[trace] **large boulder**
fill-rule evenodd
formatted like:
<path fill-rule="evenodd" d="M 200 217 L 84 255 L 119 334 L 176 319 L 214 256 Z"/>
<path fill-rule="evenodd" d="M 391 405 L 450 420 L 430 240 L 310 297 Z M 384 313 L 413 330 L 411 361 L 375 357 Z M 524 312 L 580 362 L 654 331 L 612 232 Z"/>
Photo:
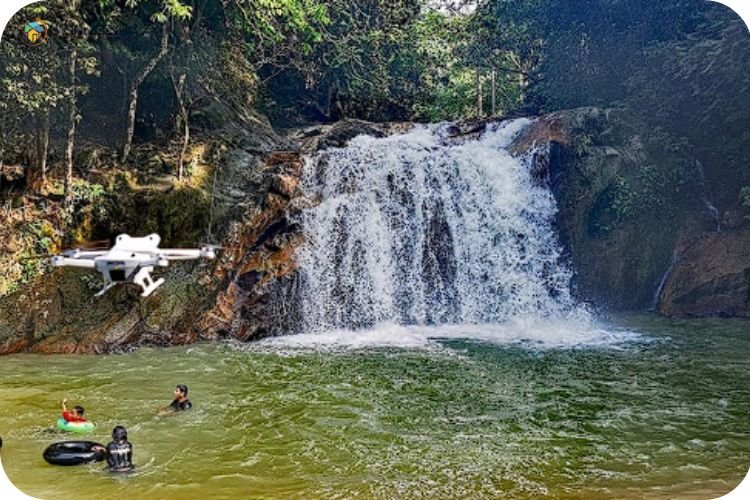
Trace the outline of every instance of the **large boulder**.
<path fill-rule="evenodd" d="M 716 316 L 733 316 L 750 318 L 750 228 L 737 231 L 715 232 L 704 233 L 679 246 L 676 256 L 675 264 L 671 270 L 658 299 L 658 313 L 668 316 L 691 317 Z"/>

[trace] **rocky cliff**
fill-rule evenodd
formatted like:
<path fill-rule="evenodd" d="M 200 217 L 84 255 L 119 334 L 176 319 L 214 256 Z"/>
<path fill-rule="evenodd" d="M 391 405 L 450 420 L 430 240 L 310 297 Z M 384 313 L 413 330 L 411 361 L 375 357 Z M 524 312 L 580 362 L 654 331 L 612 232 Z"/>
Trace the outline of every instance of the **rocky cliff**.
<path fill-rule="evenodd" d="M 580 298 L 608 311 L 656 309 L 660 314 L 671 316 L 746 316 L 750 302 L 750 237 L 747 220 L 730 210 L 723 213 L 713 205 L 701 166 L 692 156 L 690 145 L 659 130 L 650 129 L 625 111 L 583 108 L 551 114 L 538 119 L 514 144 L 516 153 L 534 154 L 533 169 L 538 181 L 549 183 L 560 207 L 557 221 L 560 235 L 575 273 L 574 285 Z"/>
<path fill-rule="evenodd" d="M 750 229 L 745 228 L 737 230 L 706 232 L 679 244 L 675 254 L 675 264 L 669 272 L 658 298 L 658 310 L 662 315 L 686 317 L 721 316 L 750 318 Z"/>
<path fill-rule="evenodd" d="M 101 353 L 121 351 L 144 345 L 178 345 L 202 340 L 231 339 L 245 341 L 282 332 L 294 315 L 296 278 L 295 248 L 303 242 L 300 229 L 293 221 L 293 215 L 311 201 L 303 198 L 299 185 L 304 153 L 344 145 L 348 140 L 363 133 L 378 135 L 397 132 L 410 125 L 378 125 L 354 120 L 291 131 L 286 137 L 276 133 L 264 117 L 251 113 L 235 113 L 216 100 L 197 112 L 194 120 L 214 145 L 213 163 L 204 175 L 213 181 L 203 186 L 166 187 L 159 184 L 140 184 L 130 176 L 118 173 L 113 182 L 107 226 L 99 229 L 104 234 L 158 232 L 170 246 L 194 245 L 207 228 L 223 246 L 215 263 L 176 263 L 161 274 L 167 279 L 156 294 L 141 300 L 137 287 L 116 287 L 99 299 L 92 296 L 101 287 L 99 275 L 68 268 L 52 270 L 15 292 L 0 298 L 0 354 L 24 351 L 48 353 Z"/>
<path fill-rule="evenodd" d="M 276 133 L 264 118 L 250 113 L 235 115 L 216 102 L 203 112 L 203 132 L 214 139 L 214 161 L 205 175 L 213 180 L 204 186 L 175 189 L 147 188 L 122 179 L 112 202 L 109 233 L 155 231 L 167 236 L 171 243 L 189 244 L 203 232 L 204 224 L 224 247 L 217 262 L 176 264 L 163 273 L 168 280 L 157 293 L 143 301 L 135 288 L 117 287 L 99 299 L 92 296 L 99 286 L 98 275 L 60 268 L 0 300 L 0 353 L 20 352 L 102 353 L 123 350 L 142 345 L 176 345 L 207 339 L 249 340 L 283 332 L 296 315 L 298 277 L 294 252 L 305 241 L 294 215 L 314 201 L 305 198 L 299 187 L 305 154 L 329 147 L 339 147 L 360 133 L 380 136 L 407 130 L 411 124 L 381 124 L 347 121 L 293 131 L 284 137 Z M 750 316 L 750 227 L 741 215 L 713 211 L 698 166 L 683 143 L 657 130 L 650 130 L 623 111 L 585 108 L 551 114 L 537 119 L 513 144 L 515 154 L 532 156 L 530 164 L 537 182 L 549 184 L 558 202 L 557 227 L 569 261 L 575 272 L 574 287 L 578 297 L 606 310 L 642 310 L 653 308 L 668 316 Z M 480 133 L 488 122 L 475 121 L 456 124 L 450 132 L 458 141 Z"/>
<path fill-rule="evenodd" d="M 167 280 L 157 293 L 144 301 L 135 287 L 116 287 L 99 299 L 92 296 L 101 285 L 99 275 L 67 268 L 54 270 L 0 299 L 0 353 L 25 351 L 51 353 L 99 353 L 123 350 L 140 345 L 167 345 L 189 343 L 200 339 L 232 336 L 243 339 L 250 336 L 246 328 L 232 328 L 233 317 L 245 315 L 262 301 L 270 282 L 293 269 L 292 250 L 299 241 L 294 228 L 286 223 L 285 214 L 298 193 L 297 179 L 301 171 L 301 159 L 294 143 L 277 134 L 264 117 L 250 112 L 234 112 L 216 100 L 196 112 L 195 121 L 204 140 L 213 144 L 214 152 L 203 175 L 209 181 L 192 185 L 144 183 L 124 173 L 115 175 L 107 207 L 107 227 L 98 229 L 100 234 L 160 232 L 166 246 L 195 245 L 207 231 L 225 246 L 215 263 L 175 263 L 162 274 Z M 242 297 L 241 306 L 231 309 L 229 298 L 239 293 Z M 253 322 L 255 332 L 262 332 L 262 327 Z"/>

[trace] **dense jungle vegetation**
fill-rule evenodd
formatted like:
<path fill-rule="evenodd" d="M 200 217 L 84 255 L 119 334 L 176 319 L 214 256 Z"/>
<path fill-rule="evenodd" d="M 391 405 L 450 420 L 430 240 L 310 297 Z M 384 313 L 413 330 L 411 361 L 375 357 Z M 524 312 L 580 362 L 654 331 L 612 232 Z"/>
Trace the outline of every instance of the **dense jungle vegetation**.
<path fill-rule="evenodd" d="M 100 167 L 140 170 L 153 158 L 133 151 L 146 144 L 168 156 L 165 173 L 184 183 L 199 172 L 192 152 L 200 140 L 195 133 L 216 117 L 206 110 L 215 97 L 237 110 L 254 110 L 267 115 L 275 126 L 283 128 L 342 119 L 435 121 L 487 116 L 531 115 L 582 106 L 619 107 L 638 117 L 650 133 L 665 134 L 665 148 L 688 149 L 705 167 L 707 182 L 721 211 L 750 205 L 750 172 L 745 161 L 750 153 L 750 35 L 738 16 L 723 6 L 702 0 L 588 0 L 580 2 L 565 0 L 329 0 L 47 0 L 22 9 L 8 25 L 0 49 L 0 200 L 7 211 L 26 203 L 22 196 L 36 196 L 65 208 L 61 220 L 74 220 L 73 209 L 95 211 L 93 204 L 113 188 L 91 174 Z M 50 250 L 60 242 L 87 236 L 86 232 L 60 234 L 40 222 L 28 236 L 36 241 L 35 251 Z M 39 18 L 49 24 L 48 42 L 39 47 L 26 46 L 17 39 L 27 21 Z"/>

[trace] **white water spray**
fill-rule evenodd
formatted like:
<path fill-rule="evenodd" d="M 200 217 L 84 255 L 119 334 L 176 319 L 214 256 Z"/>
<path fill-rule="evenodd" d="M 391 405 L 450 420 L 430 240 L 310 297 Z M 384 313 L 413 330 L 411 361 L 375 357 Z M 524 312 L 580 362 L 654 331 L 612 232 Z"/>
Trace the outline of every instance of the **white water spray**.
<path fill-rule="evenodd" d="M 550 190 L 533 182 L 526 159 L 513 157 L 506 149 L 516 135 L 531 122 L 523 118 L 489 127 L 479 139 L 458 144 L 446 141 L 445 126 L 418 127 L 407 134 L 382 138 L 359 136 L 344 148 L 326 150 L 309 159 L 303 184 L 308 195 L 321 199 L 319 204 L 303 213 L 301 222 L 308 240 L 298 255 L 302 275 L 301 296 L 305 332 L 368 328 L 384 323 L 410 325 L 498 323 L 521 317 L 556 318 L 585 314 L 570 296 L 571 271 L 561 260 L 561 252 L 552 223 L 557 208 Z"/>

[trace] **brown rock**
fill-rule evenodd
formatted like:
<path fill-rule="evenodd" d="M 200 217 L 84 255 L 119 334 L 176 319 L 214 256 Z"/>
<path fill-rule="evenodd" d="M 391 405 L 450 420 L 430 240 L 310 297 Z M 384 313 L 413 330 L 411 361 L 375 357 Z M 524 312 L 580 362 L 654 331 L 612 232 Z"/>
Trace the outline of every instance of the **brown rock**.
<path fill-rule="evenodd" d="M 296 197 L 299 193 L 299 178 L 291 175 L 283 174 L 277 174 L 272 179 L 270 188 L 273 192 L 290 199 Z"/>
<path fill-rule="evenodd" d="M 535 146 L 553 142 L 561 144 L 568 144 L 569 140 L 568 129 L 558 115 L 545 115 L 545 117 L 536 121 L 526 128 L 513 143 L 510 148 L 511 153 L 518 155 L 526 152 Z"/>
<path fill-rule="evenodd" d="M 281 167 L 289 174 L 298 177 L 301 175 L 304 163 L 299 152 L 293 151 L 280 151 L 269 154 L 264 160 L 266 167 Z"/>
<path fill-rule="evenodd" d="M 691 241 L 678 251 L 679 260 L 663 289 L 658 310 L 660 314 L 668 316 L 698 317 L 707 316 L 729 316 L 750 317 L 750 229 L 735 231 L 705 233 Z"/>

